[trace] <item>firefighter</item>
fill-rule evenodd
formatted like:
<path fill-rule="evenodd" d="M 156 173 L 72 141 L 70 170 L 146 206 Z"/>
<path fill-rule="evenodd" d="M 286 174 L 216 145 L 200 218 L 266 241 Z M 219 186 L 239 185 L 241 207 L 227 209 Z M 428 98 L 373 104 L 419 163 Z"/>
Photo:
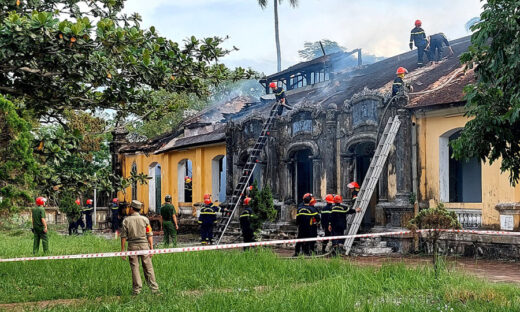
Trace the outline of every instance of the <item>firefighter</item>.
<path fill-rule="evenodd" d="M 321 222 L 322 228 L 325 234 L 325 237 L 331 236 L 331 227 L 330 218 L 332 211 L 332 207 L 334 203 L 334 195 L 332 194 L 327 194 L 325 198 L 325 200 L 327 204 L 322 208 L 321 213 Z M 330 240 L 326 240 L 322 242 L 322 253 L 324 254 L 326 250 L 326 248 Z"/>
<path fill-rule="evenodd" d="M 36 200 L 36 206 L 32 210 L 32 231 L 34 235 L 33 240 L 33 254 L 37 254 L 39 250 L 40 240 L 42 243 L 43 253 L 48 253 L 48 240 L 47 231 L 48 233 L 47 223 L 45 217 L 45 211 L 44 206 L 46 202 L 46 198 L 42 197 L 38 197 Z"/>
<path fill-rule="evenodd" d="M 169 246 L 169 240 L 171 236 L 173 244 L 174 249 L 177 245 L 177 236 L 178 224 L 175 207 L 172 204 L 172 199 L 171 195 L 165 195 L 165 204 L 161 208 L 160 213 L 162 217 L 163 221 L 164 241 L 165 247 L 168 248 Z"/>
<path fill-rule="evenodd" d="M 357 182 L 353 181 L 348 184 L 347 187 L 352 190 L 352 200 L 356 200 L 359 192 L 360 188 L 359 184 Z"/>
<path fill-rule="evenodd" d="M 407 69 L 403 67 L 399 67 L 396 72 L 397 77 L 394 80 L 392 87 L 392 97 L 397 96 L 395 95 L 400 94 L 404 93 L 406 85 L 403 79 L 404 78 L 406 73 L 408 73 Z"/>
<path fill-rule="evenodd" d="M 192 202 L 192 181 L 191 177 L 187 176 L 185 178 L 185 190 L 184 188 L 185 196 L 185 202 Z"/>
<path fill-rule="evenodd" d="M 423 66 L 423 58 L 425 53 L 425 49 L 427 46 L 427 41 L 426 36 L 424 31 L 421 27 L 423 23 L 419 20 L 415 20 L 415 27 L 411 30 L 409 47 L 412 51 L 414 43 L 418 50 L 418 66 L 421 67 Z"/>
<path fill-rule="evenodd" d="M 115 233 L 118 231 L 119 227 L 119 205 L 118 198 L 113 198 L 111 206 L 111 228 L 113 233 Z"/>
<path fill-rule="evenodd" d="M 298 228 L 298 234 L 297 238 L 302 238 L 317 237 L 317 226 L 319 222 L 320 217 L 317 211 L 314 206 L 316 201 L 311 193 L 306 193 L 303 197 L 303 203 L 298 207 L 296 221 Z M 304 242 L 302 243 L 297 243 L 295 247 L 295 252 L 294 256 L 298 256 L 303 248 L 304 255 L 310 255 L 314 248 L 315 242 Z"/>
<path fill-rule="evenodd" d="M 93 202 L 92 199 L 87 199 L 86 203 L 86 207 L 83 208 L 82 212 L 85 216 L 86 224 L 86 228 L 88 231 L 92 231 L 93 219 L 92 221 L 93 205 L 92 207 Z"/>
<path fill-rule="evenodd" d="M 198 221 L 200 225 L 201 240 L 201 244 L 213 244 L 213 226 L 217 221 L 216 214 L 220 209 L 212 203 L 211 196 L 210 194 L 204 194 L 204 204 L 201 209 Z"/>
<path fill-rule="evenodd" d="M 282 87 L 278 87 L 276 83 L 272 81 L 269 85 L 274 95 L 275 95 L 276 101 L 280 104 L 277 112 L 279 116 L 281 116 L 283 112 L 284 107 L 289 110 L 292 110 L 292 107 L 288 105 L 288 101 L 287 101 L 284 89 Z"/>
<path fill-rule="evenodd" d="M 85 231 L 85 224 L 83 220 L 83 212 L 81 208 L 81 212 L 77 221 L 76 222 L 76 231 L 81 225 L 82 231 L 83 234 Z M 76 199 L 75 203 L 79 206 L 81 207 L 81 203 L 80 199 Z"/>
<path fill-rule="evenodd" d="M 351 214 L 362 211 L 360 208 L 352 209 L 347 206 L 342 204 L 343 200 L 342 195 L 335 195 L 334 200 L 334 206 L 332 207 L 331 220 L 330 219 L 332 234 L 334 236 L 340 236 L 344 235 L 347 225 L 346 218 L 348 214 Z M 333 240 L 332 250 L 335 252 L 339 252 L 340 246 L 344 240 L 340 239 Z"/>
<path fill-rule="evenodd" d="M 246 197 L 243 201 L 243 206 L 244 208 L 242 212 L 239 217 L 240 222 L 240 226 L 242 230 L 243 238 L 244 243 L 249 242 L 255 242 L 254 233 L 253 228 L 252 230 L 251 220 L 254 215 L 252 208 L 250 207 L 251 201 L 252 200 L 250 197 Z M 244 250 L 248 249 L 244 247 Z"/>
<path fill-rule="evenodd" d="M 429 57 L 430 61 L 435 62 L 439 62 L 442 58 L 443 49 L 443 45 L 444 45 L 449 48 L 450 54 L 450 56 L 454 54 L 453 50 L 450 45 L 444 33 L 440 33 L 429 36 L 428 37 L 428 43 L 427 50 L 429 54 Z"/>

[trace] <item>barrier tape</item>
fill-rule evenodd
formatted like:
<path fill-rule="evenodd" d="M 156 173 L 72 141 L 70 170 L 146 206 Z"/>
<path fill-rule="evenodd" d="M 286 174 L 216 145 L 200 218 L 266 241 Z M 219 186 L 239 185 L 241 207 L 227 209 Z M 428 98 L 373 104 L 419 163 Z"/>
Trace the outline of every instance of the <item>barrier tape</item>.
<path fill-rule="evenodd" d="M 369 238 L 385 236 L 399 236 L 412 234 L 412 231 L 398 231 L 396 232 L 390 232 L 348 235 L 305 238 L 284 240 L 277 240 L 257 242 L 201 246 L 194 246 L 174 248 L 147 250 L 116 252 L 95 253 L 87 254 L 65 255 L 33 257 L 26 257 L 2 259 L 0 257 L 0 262 L 19 262 L 26 261 L 49 260 L 84 259 L 131 256 L 164 254 L 190 252 L 227 249 L 231 249 L 247 247 L 257 247 L 286 244 L 293 244 L 301 242 L 324 241 L 345 239 L 350 237 L 357 238 Z M 475 230 L 432 229 L 425 229 L 421 230 L 417 230 L 416 233 L 440 232 L 444 233 L 467 234 L 492 235 L 520 236 L 520 232 L 491 231 Z"/>

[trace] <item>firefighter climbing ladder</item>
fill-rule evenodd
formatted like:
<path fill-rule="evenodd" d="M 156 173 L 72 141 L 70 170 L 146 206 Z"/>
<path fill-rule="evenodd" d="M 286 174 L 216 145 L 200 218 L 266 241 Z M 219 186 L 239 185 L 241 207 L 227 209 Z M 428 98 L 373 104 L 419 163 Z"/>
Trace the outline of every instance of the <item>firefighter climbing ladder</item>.
<path fill-rule="evenodd" d="M 391 117 L 387 123 L 372 160 L 367 173 L 366 174 L 357 198 L 354 204 L 353 208 L 357 207 L 361 208 L 361 212 L 354 215 L 354 219 L 349 230 L 348 235 L 352 235 L 357 233 L 361 224 L 362 220 L 376 186 L 389 153 L 398 131 L 401 123 L 397 115 L 393 119 Z M 344 244 L 345 254 L 348 255 L 352 246 L 354 240 L 353 236 L 346 239 Z"/>
<path fill-rule="evenodd" d="M 217 241 L 217 245 L 219 245 L 232 219 L 234 213 L 239 205 L 255 169 L 261 152 L 267 142 L 267 139 L 269 135 L 270 128 L 272 125 L 273 121 L 277 114 L 277 110 L 280 104 L 279 102 L 275 102 L 271 109 L 270 114 L 263 126 L 261 133 L 254 146 L 249 152 L 248 159 L 242 171 L 242 174 L 233 192 L 232 198 L 229 205 L 232 208 L 223 212 L 222 217 L 216 227 L 215 233 L 218 238 Z"/>

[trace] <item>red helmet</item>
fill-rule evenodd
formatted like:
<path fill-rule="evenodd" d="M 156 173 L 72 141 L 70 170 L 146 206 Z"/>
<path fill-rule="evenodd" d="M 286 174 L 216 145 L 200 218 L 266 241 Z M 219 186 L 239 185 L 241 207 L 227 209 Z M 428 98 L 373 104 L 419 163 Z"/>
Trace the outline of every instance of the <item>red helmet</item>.
<path fill-rule="evenodd" d="M 313 198 L 313 195 L 311 193 L 308 193 L 304 194 L 303 198 L 303 202 L 308 204 L 309 203 L 310 203 Z"/>
<path fill-rule="evenodd" d="M 252 191 L 253 189 L 253 185 L 249 186 L 247 189 L 248 191 Z"/>
<path fill-rule="evenodd" d="M 334 195 L 332 194 L 327 194 L 325 198 L 325 201 L 328 203 L 334 203 Z"/>
<path fill-rule="evenodd" d="M 79 206 L 80 205 L 81 205 L 80 199 L 76 199 L 75 203 Z"/>
<path fill-rule="evenodd" d="M 404 74 L 408 73 L 407 69 L 403 67 L 399 67 L 396 72 L 396 74 Z"/>
<path fill-rule="evenodd" d="M 243 204 L 247 206 L 250 205 L 251 199 L 250 197 L 246 197 L 243 202 Z"/>
<path fill-rule="evenodd" d="M 192 179 L 189 177 L 189 176 L 185 176 L 184 180 Z"/>
<path fill-rule="evenodd" d="M 421 20 L 416 20 L 415 22 L 415 26 L 420 27 L 422 24 Z"/>
<path fill-rule="evenodd" d="M 118 198 L 113 198 L 112 202 L 115 203 L 119 202 L 118 201 Z"/>
<path fill-rule="evenodd" d="M 356 188 L 360 188 L 359 184 L 356 182 L 354 181 L 350 183 L 346 186 L 351 189 Z"/>
<path fill-rule="evenodd" d="M 334 200 L 334 202 L 340 204 L 338 203 L 342 203 L 343 199 L 341 195 L 335 195 Z"/>
<path fill-rule="evenodd" d="M 273 89 L 277 88 L 277 84 L 275 82 L 271 82 L 269 85 L 269 87 Z"/>
<path fill-rule="evenodd" d="M 204 203 L 207 204 L 211 204 L 212 200 L 211 202 L 211 194 L 205 194 L 204 197 Z"/>
<path fill-rule="evenodd" d="M 92 199 L 87 199 L 86 204 L 88 205 L 92 205 L 93 203 Z"/>
<path fill-rule="evenodd" d="M 36 205 L 39 206 L 44 206 L 46 199 L 43 197 L 37 197 L 36 200 Z"/>

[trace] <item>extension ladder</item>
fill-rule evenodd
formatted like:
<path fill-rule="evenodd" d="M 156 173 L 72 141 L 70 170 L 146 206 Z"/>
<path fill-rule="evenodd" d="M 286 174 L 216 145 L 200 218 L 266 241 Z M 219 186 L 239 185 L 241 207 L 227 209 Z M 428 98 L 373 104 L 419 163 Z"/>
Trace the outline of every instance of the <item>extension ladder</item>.
<path fill-rule="evenodd" d="M 231 200 L 229 205 L 230 209 L 223 211 L 222 216 L 217 225 L 215 231 L 215 235 L 218 239 L 216 245 L 220 244 L 221 240 L 225 233 L 232 219 L 232 217 L 239 205 L 255 169 L 258 162 L 260 154 L 267 142 L 267 139 L 270 134 L 270 129 L 277 114 L 277 110 L 280 104 L 277 100 L 272 107 L 268 118 L 264 123 L 262 131 L 253 148 L 249 152 L 248 160 L 242 170 L 242 174 L 233 192 Z"/>
<path fill-rule="evenodd" d="M 353 235 L 357 234 L 363 218 L 376 186 L 389 153 L 398 131 L 401 123 L 397 115 L 393 119 L 391 117 L 387 123 L 381 138 L 380 139 L 376 150 L 362 184 L 357 198 L 352 208 L 362 208 L 359 213 L 354 214 L 354 219 L 349 230 L 348 235 Z M 350 237 L 345 240 L 344 244 L 345 254 L 348 255 L 351 249 L 354 239 Z"/>

